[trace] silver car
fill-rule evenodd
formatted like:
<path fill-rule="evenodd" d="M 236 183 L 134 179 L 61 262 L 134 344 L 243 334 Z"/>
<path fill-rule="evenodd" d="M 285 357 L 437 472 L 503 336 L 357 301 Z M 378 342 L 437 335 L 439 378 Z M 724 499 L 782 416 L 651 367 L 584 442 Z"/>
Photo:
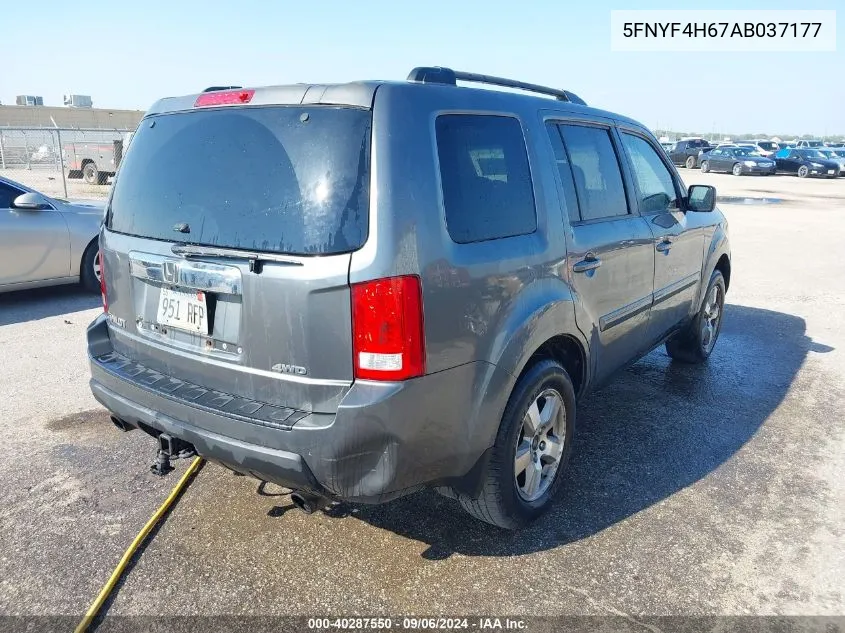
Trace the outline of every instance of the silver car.
<path fill-rule="evenodd" d="M 0 293 L 42 286 L 81 283 L 89 290 L 98 292 L 100 288 L 100 268 L 97 238 L 105 206 L 103 201 L 72 201 L 50 198 L 23 185 L 0 177 Z"/>
<path fill-rule="evenodd" d="M 839 164 L 840 170 L 840 175 L 845 176 L 845 149 L 837 149 L 821 147 L 817 150 L 822 153 L 824 157 Z"/>

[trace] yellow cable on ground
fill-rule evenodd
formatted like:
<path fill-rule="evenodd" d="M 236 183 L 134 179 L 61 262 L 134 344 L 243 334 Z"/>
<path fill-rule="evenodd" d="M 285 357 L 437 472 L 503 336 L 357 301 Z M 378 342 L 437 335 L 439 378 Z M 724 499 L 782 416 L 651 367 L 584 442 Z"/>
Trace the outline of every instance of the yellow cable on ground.
<path fill-rule="evenodd" d="M 196 457 L 185 472 L 169 495 L 140 531 L 123 555 L 118 564 L 96 598 L 87 611 L 84 617 L 75 629 L 73 633 L 83 633 L 87 630 L 116 584 L 137 549 L 168 510 L 194 474 L 198 471 L 204 461 L 202 457 Z"/>

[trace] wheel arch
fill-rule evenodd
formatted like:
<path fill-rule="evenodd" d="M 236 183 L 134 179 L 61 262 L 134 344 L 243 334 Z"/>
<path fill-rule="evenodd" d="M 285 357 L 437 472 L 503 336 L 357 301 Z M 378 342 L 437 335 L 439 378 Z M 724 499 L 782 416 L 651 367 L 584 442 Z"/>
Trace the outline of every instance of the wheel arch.
<path fill-rule="evenodd" d="M 587 355 L 584 346 L 580 340 L 571 334 L 559 334 L 547 340 L 537 347 L 528 359 L 518 377 L 516 382 L 538 362 L 544 360 L 553 360 L 559 363 L 567 372 L 572 382 L 576 398 L 582 394 L 587 382 Z"/>
<path fill-rule="evenodd" d="M 517 307 L 504 322 L 495 338 L 498 343 L 490 355 L 490 362 L 512 375 L 515 382 L 537 359 L 548 358 L 558 360 L 568 371 L 572 370 L 575 375 L 570 375 L 578 395 L 585 389 L 589 381 L 589 347 L 586 339 L 577 326 L 575 319 L 575 298 L 569 284 L 558 278 L 536 281 L 513 302 Z"/>
<path fill-rule="evenodd" d="M 701 281 L 698 296 L 693 313 L 699 309 L 704 298 L 704 292 L 714 271 L 718 269 L 725 279 L 726 292 L 730 286 L 731 270 L 730 250 L 727 233 L 723 224 L 719 223 L 716 227 L 705 254 Z"/>
<path fill-rule="evenodd" d="M 725 281 L 725 289 L 728 290 L 730 285 L 731 267 L 730 259 L 727 253 L 722 253 L 715 265 L 715 270 L 719 270 L 723 276 Z"/>

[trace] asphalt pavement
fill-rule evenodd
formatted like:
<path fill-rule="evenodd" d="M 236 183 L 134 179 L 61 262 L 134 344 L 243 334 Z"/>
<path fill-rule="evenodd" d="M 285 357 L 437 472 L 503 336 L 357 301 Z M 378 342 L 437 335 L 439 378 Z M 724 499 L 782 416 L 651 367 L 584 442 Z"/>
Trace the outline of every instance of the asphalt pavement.
<path fill-rule="evenodd" d="M 453 501 L 427 491 L 379 507 L 339 505 L 311 516 L 298 512 L 282 490 L 207 464 L 131 568 L 108 608 L 112 615 L 259 614 L 432 614 L 613 615 L 633 619 L 656 615 L 845 615 L 845 255 L 845 183 L 784 178 L 749 178 L 687 172 L 686 181 L 716 183 L 722 195 L 778 198 L 778 203 L 725 205 L 733 247 L 732 279 L 721 337 L 708 364 L 696 368 L 672 363 L 661 347 L 623 373 L 610 385 L 580 402 L 574 451 L 561 496 L 550 513 L 525 531 L 509 533 L 473 520 Z M 0 393 L 0 481 L 0 614 L 81 614 L 104 583 L 126 546 L 164 498 L 187 463 L 163 480 L 148 472 L 156 447 L 140 432 L 120 433 L 89 394 L 84 329 L 99 311 L 99 298 L 70 287 L 0 295 Z"/>

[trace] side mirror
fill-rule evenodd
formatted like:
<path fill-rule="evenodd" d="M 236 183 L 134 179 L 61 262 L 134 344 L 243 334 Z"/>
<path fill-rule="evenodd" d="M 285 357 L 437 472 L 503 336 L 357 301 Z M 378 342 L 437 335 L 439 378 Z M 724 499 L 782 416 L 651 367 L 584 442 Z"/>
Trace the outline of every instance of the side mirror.
<path fill-rule="evenodd" d="M 28 193 L 25 193 L 15 198 L 12 204 L 13 208 L 24 210 L 44 210 L 53 208 L 46 198 L 40 194 L 32 192 Z"/>
<path fill-rule="evenodd" d="M 687 209 L 696 212 L 710 212 L 715 209 L 716 195 L 716 191 L 715 187 L 707 185 L 691 185 L 688 190 L 687 203 Z"/>

